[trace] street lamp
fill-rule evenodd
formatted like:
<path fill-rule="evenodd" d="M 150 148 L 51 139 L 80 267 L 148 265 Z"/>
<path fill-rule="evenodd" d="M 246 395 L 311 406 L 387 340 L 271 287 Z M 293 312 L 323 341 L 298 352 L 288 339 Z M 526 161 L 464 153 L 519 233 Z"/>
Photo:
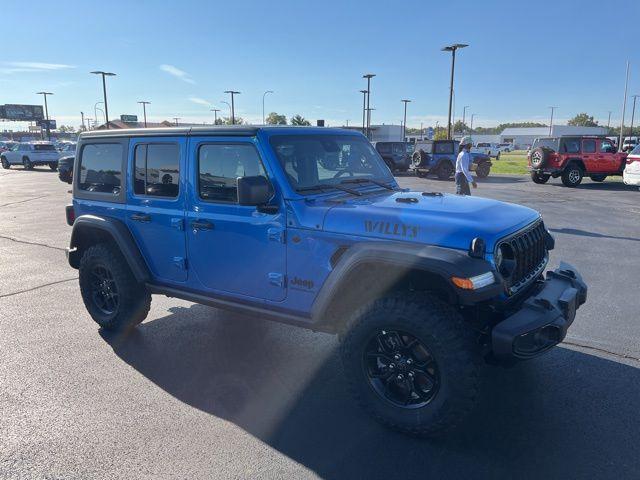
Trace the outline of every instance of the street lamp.
<path fill-rule="evenodd" d="M 449 107 L 448 116 L 447 135 L 447 139 L 450 140 L 451 138 L 451 128 L 452 104 L 453 100 L 454 80 L 455 62 L 456 50 L 464 48 L 468 46 L 468 44 L 451 44 L 453 45 L 446 46 L 441 49 L 443 51 L 450 51 L 452 54 L 451 73 L 450 84 Z"/>
<path fill-rule="evenodd" d="M 87 129 L 88 131 L 91 130 L 91 121 L 94 119 L 87 117 L 86 116 L 87 125 Z"/>
<path fill-rule="evenodd" d="M 263 92 L 262 107 L 262 124 L 265 125 L 265 97 L 267 94 L 274 93 L 274 92 L 270 90 Z"/>
<path fill-rule="evenodd" d="M 556 106 L 550 106 L 548 107 L 551 111 L 550 121 L 549 130 L 549 135 L 547 136 L 551 137 L 552 136 L 553 118 L 555 109 L 559 108 Z"/>
<path fill-rule="evenodd" d="M 626 63 L 626 78 L 625 83 L 623 105 L 622 112 L 622 116 L 620 130 L 619 142 L 618 147 L 618 151 L 622 151 L 623 143 L 624 137 L 623 139 L 624 131 L 624 122 L 626 111 L 627 96 L 629 75 L 629 70 L 630 64 L 628 60 Z"/>
<path fill-rule="evenodd" d="M 363 93 L 363 108 L 362 113 L 363 111 L 362 118 L 362 134 L 365 135 L 366 127 L 366 102 L 368 90 L 360 90 L 360 93 Z"/>
<path fill-rule="evenodd" d="M 217 125 L 217 112 L 221 111 L 220 109 L 212 108 L 214 109 L 210 109 L 210 111 L 214 112 L 214 125 Z"/>
<path fill-rule="evenodd" d="M 404 118 L 402 132 L 402 141 L 405 142 L 406 136 L 406 126 L 407 108 L 407 104 L 411 102 L 411 100 L 405 99 L 404 99 L 400 101 L 404 103 Z"/>
<path fill-rule="evenodd" d="M 473 134 L 473 125 L 474 119 L 476 115 L 474 112 L 471 116 L 470 129 L 470 133 Z"/>
<path fill-rule="evenodd" d="M 608 111 L 608 116 L 607 129 L 611 128 L 610 127 L 610 123 L 612 111 Z"/>
<path fill-rule="evenodd" d="M 84 112 L 81 111 L 80 114 L 81 112 L 82 129 L 83 131 L 85 128 L 85 121 Z"/>
<path fill-rule="evenodd" d="M 636 99 L 637 99 L 639 95 L 632 95 L 631 98 L 633 98 L 633 102 L 632 113 L 630 129 L 630 136 L 633 136 L 634 114 L 635 116 Z"/>
<path fill-rule="evenodd" d="M 221 103 L 225 104 L 229 107 L 230 115 L 229 119 L 231 119 L 231 116 L 232 108 L 230 103 L 225 101 L 221 101 Z"/>
<path fill-rule="evenodd" d="M 142 104 L 143 108 L 144 127 L 145 128 L 147 128 L 146 106 L 152 102 L 147 101 L 139 101 L 136 103 L 141 104 Z"/>
<path fill-rule="evenodd" d="M 105 108 L 105 117 L 106 129 L 110 129 L 109 128 L 108 109 L 105 76 L 116 76 L 116 74 L 111 72 L 97 71 L 92 71 L 91 74 L 102 75 L 103 92 Z"/>
<path fill-rule="evenodd" d="M 465 124 L 466 116 L 466 109 L 470 107 L 468 105 L 463 107 L 463 117 L 462 121 L 464 127 Z M 464 131 L 463 130 L 462 134 L 463 132 L 463 136 L 464 135 Z"/>
<path fill-rule="evenodd" d="M 370 111 L 371 113 L 370 104 L 370 95 L 371 89 L 370 87 L 371 79 L 377 75 L 369 73 L 365 74 L 361 77 L 367 79 L 366 102 L 367 117 L 366 126 L 366 135 L 369 140 L 370 138 Z"/>
<path fill-rule="evenodd" d="M 104 102 L 96 102 L 94 105 L 94 117 L 96 121 L 98 117 L 97 112 L 99 109 L 103 114 L 104 117 L 105 113 L 102 109 L 101 109 L 96 106 L 99 104 L 104 104 Z M 106 119 L 105 120 L 106 122 Z"/>
<path fill-rule="evenodd" d="M 49 119 L 48 112 L 47 95 L 52 95 L 54 94 L 50 92 L 46 92 L 42 91 L 43 92 L 38 92 L 35 94 L 42 95 L 43 95 L 44 99 L 45 112 L 46 126 L 47 135 L 49 142 L 51 138 L 50 136 Z M 41 135 L 43 139 L 45 137 L 42 133 L 42 128 L 41 131 Z"/>
<path fill-rule="evenodd" d="M 240 94 L 242 92 L 229 90 L 223 93 L 227 93 L 231 95 L 231 121 L 232 125 L 235 125 L 235 120 L 234 99 L 234 95 Z"/>

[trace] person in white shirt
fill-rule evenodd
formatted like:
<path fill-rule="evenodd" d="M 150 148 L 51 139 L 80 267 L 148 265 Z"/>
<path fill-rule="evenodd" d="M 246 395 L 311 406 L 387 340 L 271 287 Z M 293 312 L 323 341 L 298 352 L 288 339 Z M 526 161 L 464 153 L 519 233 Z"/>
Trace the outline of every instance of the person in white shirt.
<path fill-rule="evenodd" d="M 477 185 L 470 172 L 470 166 L 472 162 L 472 157 L 470 151 L 472 144 L 472 139 L 468 135 L 462 138 L 460 145 L 460 151 L 457 157 L 456 164 L 455 174 L 456 190 L 456 194 L 461 195 L 471 195 L 469 183 L 476 189 Z"/>

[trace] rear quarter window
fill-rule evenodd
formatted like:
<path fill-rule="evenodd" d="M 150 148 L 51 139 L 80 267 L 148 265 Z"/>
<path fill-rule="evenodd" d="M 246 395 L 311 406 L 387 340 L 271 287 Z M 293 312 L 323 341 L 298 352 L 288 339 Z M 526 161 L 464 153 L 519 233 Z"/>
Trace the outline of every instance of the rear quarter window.
<path fill-rule="evenodd" d="M 84 146 L 82 149 L 79 168 L 78 185 L 79 190 L 88 192 L 118 194 L 120 193 L 122 185 L 122 169 L 123 145 L 118 143 L 92 143 Z"/>

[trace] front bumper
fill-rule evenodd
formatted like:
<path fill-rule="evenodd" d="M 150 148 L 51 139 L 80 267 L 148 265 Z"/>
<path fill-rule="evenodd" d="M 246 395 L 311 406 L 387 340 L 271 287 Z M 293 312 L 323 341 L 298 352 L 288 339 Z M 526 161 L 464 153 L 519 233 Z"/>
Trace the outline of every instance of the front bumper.
<path fill-rule="evenodd" d="M 640 186 L 640 171 L 629 171 L 627 168 L 623 173 L 623 180 L 624 184 L 629 185 L 631 185 Z"/>
<path fill-rule="evenodd" d="M 548 350 L 562 341 L 565 337 L 568 329 L 574 320 L 578 308 L 585 303 L 587 296 L 587 287 L 582 278 L 575 268 L 561 261 L 560 267 L 554 271 L 547 272 L 547 276 L 541 287 L 522 303 L 518 311 L 512 314 L 492 328 L 491 341 L 493 357 L 499 360 L 525 359 L 534 357 Z"/>

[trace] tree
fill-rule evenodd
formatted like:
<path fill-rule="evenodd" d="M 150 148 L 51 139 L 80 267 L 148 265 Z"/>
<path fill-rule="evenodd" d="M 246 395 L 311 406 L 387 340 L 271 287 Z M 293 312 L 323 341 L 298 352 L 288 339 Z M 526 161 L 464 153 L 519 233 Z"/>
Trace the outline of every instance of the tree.
<path fill-rule="evenodd" d="M 287 124 L 287 120 L 285 115 L 278 114 L 275 112 L 271 112 L 266 118 L 266 124 L 273 125 L 285 125 Z"/>
<path fill-rule="evenodd" d="M 460 120 L 457 120 L 453 126 L 453 131 L 457 133 L 463 133 L 469 131 L 469 127 L 464 123 Z"/>
<path fill-rule="evenodd" d="M 447 130 L 443 127 L 436 127 L 438 128 L 434 129 L 434 134 L 433 139 L 436 140 L 446 140 L 447 138 Z"/>
<path fill-rule="evenodd" d="M 73 133 L 75 132 L 75 128 L 72 126 L 61 125 L 57 130 L 62 133 Z"/>
<path fill-rule="evenodd" d="M 232 125 L 231 118 L 229 117 L 224 117 L 221 124 L 228 125 Z M 242 125 L 244 124 L 244 120 L 240 117 L 236 116 L 235 119 L 235 125 Z"/>
<path fill-rule="evenodd" d="M 296 115 L 291 118 L 290 124 L 291 122 L 291 125 L 306 126 L 310 126 L 311 124 L 310 122 L 300 115 Z"/>
<path fill-rule="evenodd" d="M 586 113 L 579 113 L 573 118 L 568 121 L 567 124 L 573 126 L 593 127 L 598 126 L 598 122 L 594 121 L 594 117 L 590 116 Z"/>

